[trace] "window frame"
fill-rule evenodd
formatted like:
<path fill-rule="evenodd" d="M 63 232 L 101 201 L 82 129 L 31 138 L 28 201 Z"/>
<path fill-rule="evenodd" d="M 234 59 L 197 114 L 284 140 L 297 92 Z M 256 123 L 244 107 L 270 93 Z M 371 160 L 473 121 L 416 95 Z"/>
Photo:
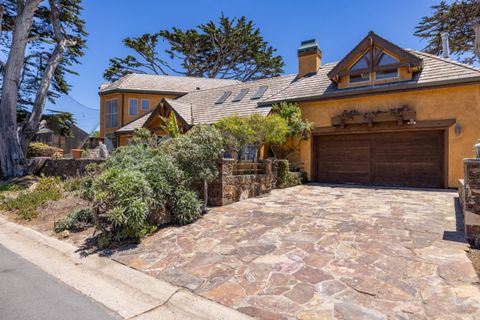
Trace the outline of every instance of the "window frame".
<path fill-rule="evenodd" d="M 114 98 L 116 99 L 111 99 L 105 100 L 104 107 L 104 127 L 109 129 L 116 128 L 119 126 L 119 110 L 118 99 Z M 112 112 L 113 102 L 115 102 L 116 112 Z M 112 125 L 114 124 L 114 121 L 116 125 Z"/>
<path fill-rule="evenodd" d="M 143 110 L 150 110 L 150 99 L 142 98 L 140 101 L 140 109 Z M 145 109 L 143 105 L 144 101 L 148 102 L 148 107 L 146 108 Z"/>
<path fill-rule="evenodd" d="M 138 115 L 139 107 L 138 102 L 139 99 L 135 98 L 129 98 L 128 101 L 128 114 L 130 117 L 134 117 Z M 134 114 L 131 113 L 132 109 L 131 110 L 132 106 L 131 103 L 132 101 L 136 101 L 136 113 Z"/>
<path fill-rule="evenodd" d="M 381 81 L 386 80 L 399 79 L 400 77 L 400 75 L 399 68 L 391 68 L 393 69 L 379 70 L 378 70 L 374 72 L 374 77 L 375 81 Z M 378 78 L 377 76 L 379 71 L 389 71 L 389 70 L 393 71 L 394 70 L 396 71 L 396 75 L 392 77 L 390 76 L 382 78 Z"/>

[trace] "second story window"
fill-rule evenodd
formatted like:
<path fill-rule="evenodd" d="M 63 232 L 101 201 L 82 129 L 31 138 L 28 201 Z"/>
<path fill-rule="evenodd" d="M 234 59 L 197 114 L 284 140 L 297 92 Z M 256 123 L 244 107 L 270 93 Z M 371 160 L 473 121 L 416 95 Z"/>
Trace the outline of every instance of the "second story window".
<path fill-rule="evenodd" d="M 138 113 L 138 99 L 129 99 L 129 116 L 136 116 Z"/>
<path fill-rule="evenodd" d="M 114 99 L 116 100 L 108 100 L 105 102 L 104 119 L 105 124 L 105 128 L 114 128 L 118 127 L 118 100 Z"/>
<path fill-rule="evenodd" d="M 148 99 L 141 99 L 141 109 L 144 110 L 149 110 L 150 108 L 150 100 Z"/>

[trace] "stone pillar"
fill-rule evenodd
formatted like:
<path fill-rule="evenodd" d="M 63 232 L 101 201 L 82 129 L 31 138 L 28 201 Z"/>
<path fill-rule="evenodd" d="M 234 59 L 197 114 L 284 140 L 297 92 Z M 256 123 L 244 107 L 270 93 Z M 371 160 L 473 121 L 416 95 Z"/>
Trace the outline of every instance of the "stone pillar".
<path fill-rule="evenodd" d="M 465 187 L 464 194 L 464 201 L 463 208 L 465 224 L 465 231 L 467 240 L 473 248 L 480 248 L 480 159 L 464 159 L 464 183 Z"/>

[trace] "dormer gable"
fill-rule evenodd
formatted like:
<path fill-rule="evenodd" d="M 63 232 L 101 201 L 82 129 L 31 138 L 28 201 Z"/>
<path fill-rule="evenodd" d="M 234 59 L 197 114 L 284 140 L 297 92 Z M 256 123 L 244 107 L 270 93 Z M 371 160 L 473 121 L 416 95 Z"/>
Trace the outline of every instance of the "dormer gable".
<path fill-rule="evenodd" d="M 400 81 L 411 80 L 413 73 L 421 70 L 423 66 L 423 60 L 409 52 L 384 39 L 373 32 L 369 32 L 367 36 L 336 65 L 327 75 L 339 88 L 356 87 Z"/>

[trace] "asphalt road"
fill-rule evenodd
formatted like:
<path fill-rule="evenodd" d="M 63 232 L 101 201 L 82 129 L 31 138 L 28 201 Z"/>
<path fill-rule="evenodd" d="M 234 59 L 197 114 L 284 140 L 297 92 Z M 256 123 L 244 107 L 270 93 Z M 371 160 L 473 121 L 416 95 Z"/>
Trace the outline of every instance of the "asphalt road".
<path fill-rule="evenodd" d="M 81 293 L 57 280 L 34 265 L 18 256 L 0 245 L 0 320 L 61 320 L 65 319 L 72 320 L 103 320 L 120 319 L 118 316 Z"/>

